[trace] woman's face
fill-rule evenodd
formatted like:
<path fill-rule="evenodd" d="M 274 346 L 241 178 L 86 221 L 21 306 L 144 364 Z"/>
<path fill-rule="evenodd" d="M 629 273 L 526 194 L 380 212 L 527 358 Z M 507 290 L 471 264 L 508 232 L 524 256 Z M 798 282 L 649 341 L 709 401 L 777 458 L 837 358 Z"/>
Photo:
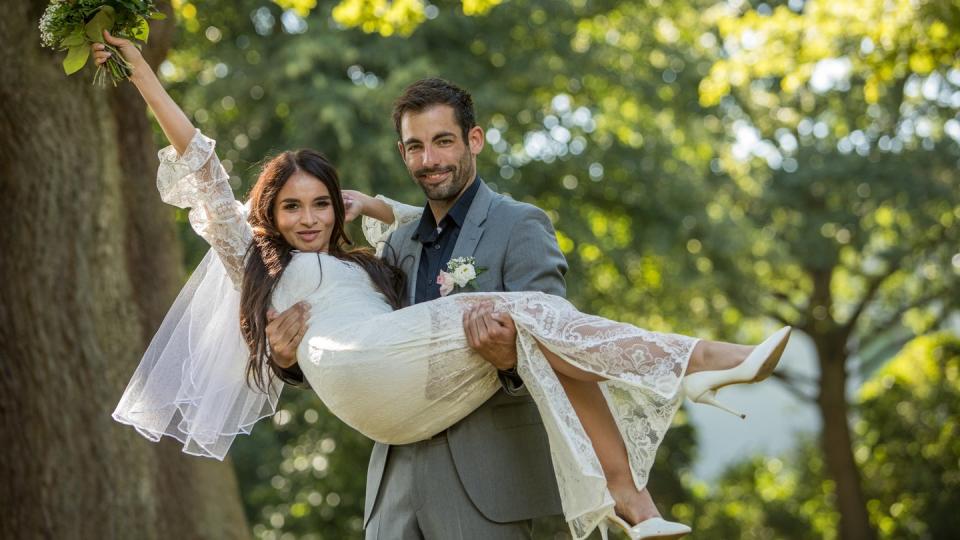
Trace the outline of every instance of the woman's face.
<path fill-rule="evenodd" d="M 329 191 L 325 184 L 312 175 L 298 170 L 288 180 L 279 192 L 274 202 L 273 212 L 276 220 L 275 226 L 287 242 L 295 249 L 307 252 L 327 252 L 335 220 L 335 214 Z"/>

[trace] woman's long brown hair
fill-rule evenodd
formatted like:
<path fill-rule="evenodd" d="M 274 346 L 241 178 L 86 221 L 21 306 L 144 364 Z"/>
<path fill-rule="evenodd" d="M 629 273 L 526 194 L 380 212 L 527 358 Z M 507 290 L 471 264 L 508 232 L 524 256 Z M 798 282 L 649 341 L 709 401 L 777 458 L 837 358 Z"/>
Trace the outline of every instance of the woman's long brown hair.
<path fill-rule="evenodd" d="M 249 347 L 250 355 L 246 369 L 248 384 L 264 392 L 269 388 L 269 378 L 275 376 L 290 384 L 305 385 L 305 379 L 297 364 L 284 370 L 274 362 L 266 337 L 267 314 L 272 294 L 291 258 L 292 249 L 275 226 L 274 205 L 280 190 L 295 172 L 302 171 L 314 177 L 325 185 L 329 191 L 335 215 L 328 251 L 329 255 L 357 264 L 366 271 L 373 283 L 394 309 L 402 308 L 405 277 L 400 269 L 379 259 L 368 249 L 347 249 L 352 243 L 344 230 L 345 210 L 336 170 L 327 158 L 319 152 L 306 149 L 284 152 L 267 162 L 250 193 L 250 214 L 248 220 L 253 229 L 253 240 L 247 252 L 241 289 L 240 318 L 241 331 Z"/>

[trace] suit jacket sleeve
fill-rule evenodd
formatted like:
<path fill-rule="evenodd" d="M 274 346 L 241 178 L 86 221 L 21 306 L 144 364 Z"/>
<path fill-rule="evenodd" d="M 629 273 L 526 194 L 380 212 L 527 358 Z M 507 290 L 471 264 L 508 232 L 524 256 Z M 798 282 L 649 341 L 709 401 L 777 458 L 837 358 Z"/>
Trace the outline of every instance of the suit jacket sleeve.
<path fill-rule="evenodd" d="M 509 292 L 538 291 L 559 296 L 565 296 L 566 292 L 564 276 L 567 270 L 567 263 L 559 247 L 553 226 L 546 214 L 538 208 L 524 205 L 523 215 L 515 224 L 508 239 L 504 263 L 503 280 L 505 290 Z M 521 379 L 514 374 L 499 372 L 500 380 L 505 392 L 511 395 L 521 395 L 527 393 Z"/>

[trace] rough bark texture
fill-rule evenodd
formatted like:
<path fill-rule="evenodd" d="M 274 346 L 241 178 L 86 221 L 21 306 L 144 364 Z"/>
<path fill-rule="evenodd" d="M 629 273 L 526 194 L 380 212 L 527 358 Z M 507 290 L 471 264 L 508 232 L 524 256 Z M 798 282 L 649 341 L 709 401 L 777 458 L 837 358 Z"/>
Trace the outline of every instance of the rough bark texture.
<path fill-rule="evenodd" d="M 40 0 L 16 0 L 5 4 L 6 15 L 0 19 L 0 41 L 16 52 L 5 56 L 0 88 L 0 196 L 5 221 L 0 233 L 0 426 L 4 451 L 0 474 L 4 481 L 0 497 L 0 538 L 248 538 L 249 534 L 232 469 L 225 463 L 183 455 L 176 444 L 152 444 L 109 417 L 151 336 L 179 287 L 181 276 L 171 210 L 158 201 L 154 185 L 156 155 L 144 107 L 130 86 L 107 90 L 91 87 L 91 70 L 66 78 L 60 66 L 62 55 L 40 48 L 37 23 L 46 3 Z M 151 38 L 151 60 L 161 59 L 172 29 L 158 25 Z"/>

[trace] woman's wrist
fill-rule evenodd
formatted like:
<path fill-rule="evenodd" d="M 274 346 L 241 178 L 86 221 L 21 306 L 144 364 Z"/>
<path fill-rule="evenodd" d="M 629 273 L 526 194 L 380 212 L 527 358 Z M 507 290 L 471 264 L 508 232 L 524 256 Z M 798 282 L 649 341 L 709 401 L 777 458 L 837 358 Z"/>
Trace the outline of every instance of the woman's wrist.
<path fill-rule="evenodd" d="M 147 81 L 151 77 L 155 77 L 155 75 L 147 62 L 141 57 L 139 60 L 132 63 L 132 72 L 129 78 L 130 81 L 136 85 Z"/>
<path fill-rule="evenodd" d="M 367 194 L 362 192 L 358 192 L 358 196 L 361 207 L 361 214 L 365 216 L 371 217 L 370 213 L 372 206 L 372 204 L 375 200 L 375 198 Z"/>
<path fill-rule="evenodd" d="M 367 198 L 363 207 L 364 215 L 390 225 L 396 220 L 391 206 L 382 200 L 365 194 Z"/>

